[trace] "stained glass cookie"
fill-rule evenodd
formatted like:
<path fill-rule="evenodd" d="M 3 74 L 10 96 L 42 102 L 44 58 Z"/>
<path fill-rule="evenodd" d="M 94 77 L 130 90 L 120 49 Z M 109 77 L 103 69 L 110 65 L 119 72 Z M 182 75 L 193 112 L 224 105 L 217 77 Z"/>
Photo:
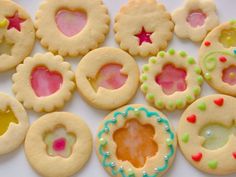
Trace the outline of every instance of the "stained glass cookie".
<path fill-rule="evenodd" d="M 181 38 L 188 38 L 192 40 L 192 41 L 199 42 L 203 40 L 206 36 L 209 31 L 210 31 L 218 25 L 219 21 L 216 10 L 216 6 L 215 5 L 214 0 L 187 0 L 185 3 L 184 7 L 178 9 L 173 12 L 172 17 L 173 20 L 175 24 L 175 30 L 174 30 L 177 36 Z"/>
<path fill-rule="evenodd" d="M 0 68 L 0 72 L 8 70 L 13 68 L 24 60 L 24 58 L 28 56 L 31 52 L 33 48 L 35 40 L 35 32 L 33 22 L 28 14 L 23 8 L 12 1 L 6 0 L 1 0 L 0 3 L 0 61 L 1 59 Z"/>
<path fill-rule="evenodd" d="M 132 55 L 142 55 L 140 56 L 157 55 L 158 51 L 167 47 L 169 41 L 172 37 L 172 31 L 174 26 L 170 15 L 166 10 L 163 4 L 160 3 L 155 0 L 129 0 L 127 4 L 122 7 L 117 15 L 116 15 L 114 28 L 115 32 L 115 38 L 117 42 L 123 50 L 128 51 Z"/>
<path fill-rule="evenodd" d="M 124 176 L 147 177 L 154 176 L 152 177 L 162 176 L 169 169 L 175 158 L 176 148 L 177 142 L 174 129 L 170 124 L 168 120 L 162 113 L 151 107 L 142 105 L 134 104 L 136 105 L 128 105 L 114 111 L 107 116 L 105 118 L 101 124 L 96 139 L 96 151 L 98 157 L 106 171 L 112 176 Z"/>
<path fill-rule="evenodd" d="M 103 47 L 105 48 L 96 49 L 90 52 L 83 58 L 79 64 L 76 71 L 76 79 L 77 87 L 79 92 L 88 103 L 95 107 L 102 109 L 114 109 L 123 105 L 127 103 L 135 94 L 137 90 L 139 83 L 139 71 L 138 66 L 133 58 L 128 54 L 120 49 L 113 48 L 107 47 Z"/>
<path fill-rule="evenodd" d="M 188 56 L 186 52 L 182 51 L 178 52 L 171 48 L 168 52 L 161 51 L 156 57 L 150 57 L 148 64 L 143 65 L 142 74 L 140 78 L 142 84 L 141 89 L 145 96 L 147 101 L 159 109 L 166 109 L 172 111 L 176 109 L 183 109 L 187 105 L 195 100 L 199 95 L 201 91 L 201 86 L 203 82 L 203 78 L 201 75 L 201 69 L 196 63 L 193 57 Z"/>
<path fill-rule="evenodd" d="M 36 19 L 35 24 L 37 31 L 36 35 L 40 40 L 42 45 L 52 52 L 57 53 L 63 56 L 71 56 L 84 55 L 90 50 L 97 48 L 99 44 L 105 40 L 105 37 L 109 30 L 109 26 L 110 18 L 108 15 L 108 11 L 104 4 L 103 4 L 102 0 L 70 0 L 69 4 L 67 0 L 44 0 L 36 14 Z"/>
<path fill-rule="evenodd" d="M 236 21 L 231 21 L 220 25 L 211 32 L 210 32 L 206 38 L 203 42 L 200 49 L 199 54 L 200 65 L 202 69 L 204 76 L 206 80 L 213 88 L 222 93 L 234 96 L 236 96 L 236 57 Z"/>
<path fill-rule="evenodd" d="M 67 177 L 71 176 L 77 172 L 85 165 L 89 158 L 91 154 L 92 150 L 92 136 L 90 131 L 87 125 L 81 118 L 70 113 L 64 112 L 54 112 L 43 116 L 33 123 L 28 132 L 26 137 L 25 144 L 25 152 L 27 159 L 32 167 L 37 171 L 40 175 L 48 177 Z"/>
<path fill-rule="evenodd" d="M 17 68 L 17 72 L 12 76 L 13 84 L 13 91 L 19 101 L 22 102 L 25 107 L 31 109 L 31 107 L 34 111 L 39 112 L 45 111 L 46 112 L 50 112 L 56 109 L 63 107 L 66 101 L 70 99 L 75 86 L 74 81 L 74 74 L 71 70 L 70 64 L 63 61 L 63 59 L 60 55 L 55 56 L 51 53 L 44 54 L 37 54 L 32 57 L 29 57 L 25 59 L 23 64 L 20 64 Z"/>
<path fill-rule="evenodd" d="M 0 93 L 0 98 L 1 102 L 0 107 L 0 155 L 8 153 L 14 150 L 19 147 L 24 140 L 27 132 L 28 131 L 29 123 L 28 117 L 26 112 L 22 105 L 15 99 L 3 93 Z"/>
<path fill-rule="evenodd" d="M 185 157 L 193 166 L 202 171 L 208 173 L 216 175 L 224 175 L 231 174 L 236 172 L 236 135 L 236 116 L 235 107 L 236 99 L 232 97 L 224 95 L 209 95 L 211 96 L 204 97 L 198 100 L 192 104 L 186 109 L 181 118 L 178 129 L 178 139 L 180 148 Z"/>

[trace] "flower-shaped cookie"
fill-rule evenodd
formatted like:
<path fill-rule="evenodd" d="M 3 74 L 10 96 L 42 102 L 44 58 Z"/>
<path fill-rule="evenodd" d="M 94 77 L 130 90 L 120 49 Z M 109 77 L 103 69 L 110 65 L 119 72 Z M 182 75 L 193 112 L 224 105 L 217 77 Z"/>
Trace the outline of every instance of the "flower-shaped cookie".
<path fill-rule="evenodd" d="M 16 100 L 2 93 L 0 93 L 1 104 L 0 105 L 0 155 L 8 153 L 16 149 L 24 141 L 27 131 L 28 131 L 29 123 L 27 114 L 22 105 Z"/>
<path fill-rule="evenodd" d="M 36 14 L 36 18 L 35 25 L 37 30 L 36 36 L 41 39 L 41 44 L 53 53 L 57 53 L 63 56 L 74 56 L 86 54 L 89 51 L 98 47 L 98 45 L 104 41 L 105 37 L 109 30 L 109 24 L 110 20 L 107 9 L 101 0 L 70 0 L 69 4 L 67 0 L 44 0 L 44 1 Z"/>
<path fill-rule="evenodd" d="M 193 57 L 189 57 L 184 51 L 177 52 L 173 49 L 170 49 L 168 52 L 160 51 L 157 57 L 151 57 L 148 64 L 144 65 L 141 77 L 142 86 L 141 87 L 142 92 L 144 93 L 148 102 L 149 102 L 159 109 L 166 109 L 171 111 L 177 109 L 183 109 L 188 104 L 193 102 L 197 97 L 200 93 L 201 89 L 201 85 L 203 82 L 203 78 L 201 75 L 201 70 L 195 61 Z"/>
<path fill-rule="evenodd" d="M 203 42 L 199 51 L 199 55 L 200 65 L 202 69 L 204 76 L 206 80 L 213 88 L 222 93 L 234 96 L 236 96 L 236 21 L 231 21 L 220 25 L 209 33 Z"/>
<path fill-rule="evenodd" d="M 98 157 L 106 171 L 112 176 L 140 177 L 161 176 L 168 170 L 173 162 L 175 157 L 177 141 L 175 133 L 167 118 L 160 112 L 151 107 L 142 105 L 128 105 L 114 111 L 107 116 L 102 123 L 99 129 L 96 141 L 96 151 Z"/>
<path fill-rule="evenodd" d="M 224 175 L 231 174 L 236 172 L 236 123 L 236 116 L 235 107 L 236 99 L 232 97 L 224 95 L 212 95 L 200 99 L 196 101 L 187 108 L 183 114 L 180 120 L 178 130 L 178 139 L 180 148 L 186 159 L 195 167 L 204 172 L 216 175 Z"/>
<path fill-rule="evenodd" d="M 25 153 L 28 160 L 30 164 L 41 176 L 54 177 L 66 177 L 71 176 L 81 169 L 85 165 L 89 158 L 91 154 L 92 150 L 92 136 L 90 131 L 87 125 L 81 118 L 70 113 L 64 112 L 54 112 L 43 116 L 33 123 L 28 132 L 25 141 Z"/>
<path fill-rule="evenodd" d="M 115 24 L 114 29 L 116 34 L 115 35 L 116 40 L 122 49 L 128 51 L 132 55 L 142 55 L 140 56 L 157 55 L 158 51 L 167 47 L 169 41 L 172 37 L 173 22 L 171 21 L 171 17 L 169 13 L 165 10 L 165 6 L 155 0 L 129 0 L 127 5 L 123 6 L 120 11 L 117 15 L 115 19 Z"/>
<path fill-rule="evenodd" d="M 33 48 L 35 40 L 35 32 L 33 23 L 29 15 L 25 11 L 24 9 L 12 1 L 6 0 L 1 0 L 0 3 L 0 61 L 1 59 L 0 68 L 0 72 L 8 70 L 14 67 L 23 61 L 24 58 L 28 56 L 31 52 Z"/>
<path fill-rule="evenodd" d="M 89 103 L 93 106 L 103 109 L 113 109 L 121 106 L 127 103 L 135 94 L 139 84 L 139 71 L 138 66 L 135 61 L 130 55 L 120 49 L 105 47 L 94 50 L 90 52 L 82 59 L 77 68 L 76 75 L 76 81 L 78 90 L 85 99 Z"/>
<path fill-rule="evenodd" d="M 49 52 L 45 54 L 37 54 L 33 57 L 29 57 L 25 59 L 24 63 L 19 65 L 17 68 L 17 72 L 13 75 L 13 91 L 15 94 L 17 99 L 22 102 L 26 108 L 33 108 L 37 112 L 45 111 L 46 112 L 50 112 L 56 109 L 64 106 L 65 101 L 67 101 L 71 98 L 73 90 L 75 86 L 74 81 L 74 75 L 70 68 L 70 63 L 64 62 L 62 56 L 55 56 Z"/>
<path fill-rule="evenodd" d="M 178 9 L 172 14 L 172 18 L 175 24 L 175 32 L 178 37 L 183 38 L 188 38 L 192 40 L 193 41 L 198 42 L 202 41 L 210 30 L 217 26 L 219 22 L 218 17 L 216 13 L 216 8 L 215 4 L 213 0 L 187 0 L 185 3 L 184 7 Z"/>

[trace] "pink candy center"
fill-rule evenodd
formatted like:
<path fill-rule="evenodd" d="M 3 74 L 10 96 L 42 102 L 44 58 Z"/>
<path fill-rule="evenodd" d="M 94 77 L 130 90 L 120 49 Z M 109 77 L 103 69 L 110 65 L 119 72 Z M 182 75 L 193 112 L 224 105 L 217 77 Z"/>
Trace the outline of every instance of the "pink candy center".
<path fill-rule="evenodd" d="M 160 85 L 161 86 L 164 93 L 168 95 L 170 95 L 177 91 L 182 91 L 186 90 L 187 86 L 185 79 L 186 77 L 186 71 L 182 69 L 177 68 L 174 66 L 170 64 L 167 65 L 163 67 L 162 73 L 156 76 L 156 83 Z"/>
<path fill-rule="evenodd" d="M 65 10 L 61 10 L 56 14 L 55 21 L 56 19 L 56 23 L 60 31 L 65 35 L 69 37 L 71 37 L 77 34 L 82 31 L 87 22 L 87 16 L 84 12 L 80 11 L 73 11 Z"/>
<path fill-rule="evenodd" d="M 102 87 L 108 89 L 117 89 L 123 86 L 125 83 L 127 79 L 127 76 L 121 73 L 120 72 L 121 68 L 122 70 L 122 66 L 118 64 L 108 64 L 104 66 L 103 66 L 100 70 L 97 76 L 96 81 L 96 87 Z"/>
<path fill-rule="evenodd" d="M 135 35 L 139 40 L 139 43 L 140 47 L 143 43 L 147 42 L 145 43 L 152 43 L 151 37 L 152 33 L 153 32 L 147 32 L 144 27 L 143 27 L 140 33 Z"/>
<path fill-rule="evenodd" d="M 190 12 L 190 13 L 187 18 L 187 22 L 193 27 L 195 28 L 196 27 L 200 27 L 204 25 L 205 21 L 206 17 L 207 18 L 206 14 L 204 14 L 201 10 L 198 10 L 194 11 Z"/>
<path fill-rule="evenodd" d="M 58 138 L 60 139 L 56 139 L 53 143 L 53 149 L 56 151 L 61 151 L 65 150 L 66 146 L 66 139 L 64 138 Z"/>
<path fill-rule="evenodd" d="M 230 67 L 225 69 L 224 71 L 223 69 L 223 73 L 222 80 L 227 83 L 231 85 L 235 85 L 236 83 L 236 66 L 230 66 Z"/>
<path fill-rule="evenodd" d="M 62 84 L 63 80 L 61 74 L 55 71 L 49 71 L 48 68 L 47 68 L 43 66 L 39 66 L 35 68 L 34 68 L 31 74 L 31 85 L 35 93 L 38 97 L 41 97 L 48 96 L 54 93 L 58 90 L 59 90 Z"/>

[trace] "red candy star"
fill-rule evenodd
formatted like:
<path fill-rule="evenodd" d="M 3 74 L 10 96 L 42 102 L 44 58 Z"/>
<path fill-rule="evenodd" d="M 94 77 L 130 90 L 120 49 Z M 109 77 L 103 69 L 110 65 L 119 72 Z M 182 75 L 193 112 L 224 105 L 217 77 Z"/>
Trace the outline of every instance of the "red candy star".
<path fill-rule="evenodd" d="M 139 38 L 139 45 L 141 46 L 144 42 L 151 43 L 152 43 L 152 41 L 150 37 L 152 34 L 152 32 L 147 32 L 143 26 L 141 33 L 140 31 L 140 33 L 135 35 L 135 36 Z"/>
<path fill-rule="evenodd" d="M 9 17 L 7 17 L 7 18 L 9 22 L 8 29 L 7 27 L 8 30 L 14 28 L 19 31 L 21 31 L 21 23 L 22 23 L 26 20 L 21 18 L 20 18 L 18 14 L 18 12 L 16 12 L 13 16 Z"/>

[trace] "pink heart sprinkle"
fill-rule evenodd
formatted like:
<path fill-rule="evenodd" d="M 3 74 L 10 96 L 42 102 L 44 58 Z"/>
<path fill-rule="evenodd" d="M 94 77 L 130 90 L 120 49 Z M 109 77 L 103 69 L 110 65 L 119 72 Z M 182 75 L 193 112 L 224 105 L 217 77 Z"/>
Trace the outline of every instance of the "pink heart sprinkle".
<path fill-rule="evenodd" d="M 53 149 L 56 151 L 61 151 L 65 150 L 66 144 L 66 139 L 64 138 L 58 138 L 60 139 L 56 139 L 53 143 Z"/>
<path fill-rule="evenodd" d="M 31 85 L 35 93 L 38 97 L 41 97 L 48 96 L 54 93 L 58 90 L 59 90 L 62 84 L 63 80 L 61 74 L 55 71 L 49 71 L 48 68 L 47 68 L 43 66 L 39 66 L 35 68 L 34 69 L 31 74 Z"/>
<path fill-rule="evenodd" d="M 197 11 L 193 11 L 188 15 L 187 20 L 187 21 L 191 26 L 195 28 L 195 27 L 199 27 L 204 25 L 205 21 L 206 17 L 207 18 L 206 14 L 205 14 L 200 10 L 195 10 Z"/>
<path fill-rule="evenodd" d="M 82 31 L 87 22 L 87 16 L 84 12 L 80 11 L 74 11 L 64 10 L 60 10 L 56 15 L 56 23 L 60 31 L 64 34 L 69 37 L 71 37 L 77 34 Z"/>

